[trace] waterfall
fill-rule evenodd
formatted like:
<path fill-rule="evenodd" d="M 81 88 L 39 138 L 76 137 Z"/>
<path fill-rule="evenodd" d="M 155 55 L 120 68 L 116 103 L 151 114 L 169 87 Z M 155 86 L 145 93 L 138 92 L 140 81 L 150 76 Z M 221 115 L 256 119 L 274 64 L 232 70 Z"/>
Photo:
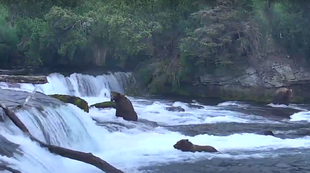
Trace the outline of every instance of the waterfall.
<path fill-rule="evenodd" d="M 53 73 L 48 76 L 47 77 L 49 84 L 40 84 L 36 85 L 38 90 L 46 94 L 61 94 L 72 95 L 80 97 L 93 97 L 103 95 L 109 96 L 109 91 L 114 91 L 122 93 L 125 93 L 124 89 L 127 87 L 130 82 L 131 73 L 118 72 L 112 73 L 96 76 L 88 75 L 84 74 L 74 73 L 67 77 L 64 76 L 58 73 Z M 30 84 L 21 84 L 21 89 L 28 90 L 33 90 L 35 85 Z"/>
<path fill-rule="evenodd" d="M 76 110 L 74 106 L 70 105 L 61 105 L 60 107 L 54 108 L 45 106 L 43 110 L 39 110 L 35 108 L 31 108 L 21 112 L 17 113 L 18 116 L 21 120 L 28 128 L 33 135 L 39 139 L 48 143 L 51 144 L 68 148 L 73 148 L 86 151 L 92 148 L 96 149 L 96 143 L 91 137 L 87 130 L 86 123 L 84 122 L 88 120 L 84 118 L 89 115 L 85 115 L 82 111 Z M 76 116 L 81 114 L 83 116 Z"/>
<path fill-rule="evenodd" d="M 33 99 L 29 101 L 26 107 L 16 112 L 17 115 L 35 137 L 47 143 L 63 147 L 86 152 L 102 152 L 102 144 L 103 134 L 108 133 L 106 129 L 95 125 L 95 122 L 91 119 L 90 115 L 72 104 L 65 104 L 58 100 L 47 96 L 44 94 L 60 94 L 73 95 L 81 97 L 105 97 L 107 100 L 110 91 L 116 91 L 124 94 L 125 87 L 130 83 L 130 73 L 117 72 L 96 76 L 75 73 L 66 77 L 58 73 L 53 73 L 47 76 L 48 83 L 35 85 L 31 84 L 21 84 L 11 85 L 4 83 L 0 83 L 0 88 L 1 101 L 10 106 L 16 106 L 24 101 L 31 91 L 35 89 L 43 93 L 36 93 Z M 76 167 L 67 165 L 68 163 L 77 165 L 76 161 L 69 161 L 65 158 L 51 154 L 23 135 L 21 132 L 11 121 L 6 118 L 5 122 L 1 123 L 0 134 L 12 142 L 18 144 L 22 154 L 15 154 L 14 158 L 6 158 L 0 157 L 0 161 L 6 161 L 23 172 L 83 172 L 83 170 L 96 169 L 85 165 Z"/>

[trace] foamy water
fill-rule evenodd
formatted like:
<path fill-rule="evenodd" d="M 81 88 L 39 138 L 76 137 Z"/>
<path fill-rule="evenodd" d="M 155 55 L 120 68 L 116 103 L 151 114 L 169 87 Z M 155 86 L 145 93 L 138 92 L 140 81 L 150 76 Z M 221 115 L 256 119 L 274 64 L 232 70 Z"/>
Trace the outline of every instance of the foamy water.
<path fill-rule="evenodd" d="M 310 137 L 290 139 L 281 139 L 276 137 L 245 133 L 226 136 L 215 136 L 206 134 L 190 137 L 177 132 L 170 131 L 161 126 L 168 125 L 172 126 L 179 125 L 212 124 L 221 122 L 256 123 L 273 123 L 269 120 L 260 116 L 248 115 L 228 109 L 232 106 L 244 108 L 252 105 L 235 102 L 225 102 L 212 107 L 195 102 L 191 103 L 202 107 L 201 108 L 191 107 L 186 103 L 154 100 L 130 97 L 139 118 L 157 122 L 160 127 L 152 127 L 142 123 L 129 122 L 115 116 L 115 109 L 103 109 L 91 108 L 88 114 L 71 103 L 56 109 L 45 108 L 45 117 L 34 109 L 16 113 L 34 135 L 43 141 L 47 141 L 53 144 L 86 152 L 91 152 L 114 166 L 127 172 L 138 172 L 138 168 L 154 164 L 179 161 L 207 159 L 214 157 L 229 157 L 233 158 L 256 157 L 270 157 L 270 155 L 265 155 L 262 152 L 282 148 L 301 148 L 310 146 Z M 64 94 L 80 96 L 87 101 L 89 105 L 109 100 L 109 94 L 111 90 L 123 92 L 129 81 L 123 80 L 131 74 L 123 73 L 113 74 L 94 77 L 89 75 L 73 74 L 69 77 L 65 77 L 59 74 L 52 74 L 48 76 L 49 83 L 36 86 L 38 90 L 46 94 Z M 78 173 L 91 172 L 101 172 L 96 168 L 86 164 L 54 155 L 43 149 L 23 135 L 13 124 L 6 124 L 7 128 L 0 129 L 1 133 L 11 141 L 21 145 L 20 149 L 24 152 L 24 156 L 17 156 L 17 159 L 1 158 L 14 165 L 23 172 L 29 173 L 38 172 L 57 172 L 61 173 L 74 172 Z M 187 153 L 176 150 L 172 147 L 179 139 L 188 139 L 196 144 L 204 145 L 211 145 L 218 149 L 221 153 Z M 110 132 L 105 126 L 97 126 L 93 119 L 99 122 L 113 122 L 124 126 L 117 131 Z M 310 112 L 304 111 L 292 115 L 292 121 L 310 120 Z M 181 106 L 186 112 L 172 112 L 164 109 L 169 106 Z M 35 86 L 28 84 L 21 84 L 20 88 L 14 89 L 32 92 Z M 246 151 L 256 151 L 256 154 L 245 154 Z M 2 88 L 10 88 L 2 83 Z M 232 154 L 233 151 L 240 154 Z"/>

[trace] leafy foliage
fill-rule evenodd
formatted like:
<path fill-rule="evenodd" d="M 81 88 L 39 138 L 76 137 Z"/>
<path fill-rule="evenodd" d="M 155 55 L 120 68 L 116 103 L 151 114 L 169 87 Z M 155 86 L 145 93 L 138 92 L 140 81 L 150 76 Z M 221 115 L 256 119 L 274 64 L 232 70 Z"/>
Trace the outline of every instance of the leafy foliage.
<path fill-rule="evenodd" d="M 69 0 L 44 1 L 40 0 L 5 0 L 0 3 L 0 60 L 2 65 L 25 65 L 40 66 L 77 65 L 81 66 L 88 65 L 129 67 L 138 68 L 144 81 L 143 85 L 156 93 L 168 86 L 176 89 L 181 83 L 190 82 L 205 73 L 211 73 L 219 69 L 237 68 L 245 64 L 255 62 L 278 50 L 285 51 L 289 54 L 309 59 L 310 34 L 307 27 L 310 22 L 310 15 L 307 11 L 310 5 L 307 1 L 269 0 L 265 1 L 255 0 L 228 0 L 196 1 L 181 0 L 177 1 L 169 0 L 91 0 L 87 1 Z"/>
<path fill-rule="evenodd" d="M 8 23 L 9 13 L 8 8 L 0 3 L 0 63 L 3 64 L 12 63 L 12 60 L 9 58 L 15 58 L 16 55 L 15 52 L 17 48 L 16 45 L 19 42 L 18 37 L 16 32 L 16 28 L 9 25 L 11 24 Z"/>

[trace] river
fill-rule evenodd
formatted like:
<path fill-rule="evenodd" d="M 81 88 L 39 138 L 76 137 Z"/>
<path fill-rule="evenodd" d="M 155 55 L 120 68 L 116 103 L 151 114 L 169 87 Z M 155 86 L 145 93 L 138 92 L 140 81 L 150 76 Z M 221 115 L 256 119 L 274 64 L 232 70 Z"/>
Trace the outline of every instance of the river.
<path fill-rule="evenodd" d="M 310 131 L 310 119 L 309 104 L 291 104 L 290 106 L 252 103 L 232 101 L 217 103 L 206 103 L 193 100 L 184 101 L 169 99 L 128 97 L 132 102 L 140 118 L 158 123 L 158 127 L 145 123 L 124 121 L 120 118 L 115 118 L 115 109 L 103 109 L 91 108 L 89 114 L 71 104 L 66 104 L 46 96 L 44 94 L 65 94 L 79 96 L 91 104 L 109 100 L 109 91 L 124 92 L 124 88 L 128 85 L 130 73 L 118 72 L 99 76 L 84 75 L 75 73 L 67 77 L 57 73 L 53 73 L 48 76 L 49 83 L 42 85 L 23 84 L 13 85 L 1 84 L 1 101 L 12 105 L 21 103 L 35 87 L 44 95 L 39 93 L 29 102 L 28 109 L 19 111 L 16 113 L 29 129 L 32 134 L 43 141 L 59 146 L 92 153 L 127 173 L 149 172 L 154 173 L 241 173 L 306 172 L 310 171 L 309 161 Z M 11 158 L 0 156 L 0 161 L 4 161 L 24 173 L 100 173 L 98 169 L 90 165 L 51 154 L 26 137 L 9 121 L 1 122 L 1 135 L 5 136 L 8 140 L 19 145 L 23 155 L 15 154 L 15 157 Z M 191 153 L 178 151 L 172 147 L 179 139 L 188 139 L 197 145 L 210 145 L 221 151 L 218 153 Z M 168 106 L 180 106 L 186 110 L 183 112 L 172 112 L 164 109 Z M 272 130 L 276 136 L 267 136 L 258 134 L 264 130 Z"/>

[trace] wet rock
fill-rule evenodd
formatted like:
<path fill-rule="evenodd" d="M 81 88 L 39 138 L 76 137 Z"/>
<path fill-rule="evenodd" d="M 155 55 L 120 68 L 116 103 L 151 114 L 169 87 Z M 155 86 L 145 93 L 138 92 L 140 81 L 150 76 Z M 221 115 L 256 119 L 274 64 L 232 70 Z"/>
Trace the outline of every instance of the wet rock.
<path fill-rule="evenodd" d="M 184 109 L 183 108 L 179 106 L 175 107 L 176 106 L 172 106 L 170 107 L 166 107 L 165 109 L 169 111 L 176 112 L 183 112 L 186 110 Z"/>
<path fill-rule="evenodd" d="M 153 121 L 151 121 L 144 119 L 139 118 L 138 122 L 139 122 L 152 127 L 158 127 L 158 123 Z"/>
<path fill-rule="evenodd" d="M 200 105 L 197 105 L 189 104 L 188 107 L 193 108 L 199 109 L 203 109 L 204 107 Z"/>
<path fill-rule="evenodd" d="M 83 99 L 75 96 L 63 95 L 57 94 L 53 94 L 55 95 L 49 95 L 49 96 L 57 99 L 61 101 L 66 103 L 70 103 L 75 105 L 83 110 L 88 113 L 89 111 L 89 107 L 87 102 Z"/>
<path fill-rule="evenodd" d="M 19 145 L 11 142 L 6 138 L 4 136 L 0 135 L 0 155 L 3 155 L 8 157 L 12 157 L 13 155 L 13 153 L 17 152 L 17 147 L 18 149 Z"/>
<path fill-rule="evenodd" d="M 282 168 L 287 168 L 292 167 L 290 165 L 283 163 L 279 163 L 275 165 L 275 167 Z"/>
<path fill-rule="evenodd" d="M 102 126 L 106 128 L 109 132 L 124 131 L 127 129 L 132 129 L 136 127 L 132 126 L 128 126 L 127 124 L 127 126 L 121 123 L 109 122 L 98 122 L 97 120 L 96 124 L 99 126 Z"/>
<path fill-rule="evenodd" d="M 143 119 L 139 119 L 138 121 L 134 122 L 106 122 L 108 121 L 102 122 L 98 121 L 95 119 L 97 125 L 106 127 L 107 130 L 111 132 L 120 131 L 124 131 L 128 129 L 137 129 L 143 131 L 153 131 L 155 127 L 158 127 L 158 125 L 156 122 L 150 121 Z"/>
<path fill-rule="evenodd" d="M 5 89 L 0 89 L 0 93 L 1 97 L 0 101 L 4 104 L 9 108 L 11 109 L 23 104 L 25 101 L 25 100 L 31 93 L 24 91 L 20 91 Z M 25 108 L 33 107 L 37 108 L 41 108 L 42 106 L 46 106 L 57 107 L 64 104 L 65 103 L 59 100 L 48 96 L 42 93 L 38 92 L 35 93 L 35 94 L 24 107 Z"/>
<path fill-rule="evenodd" d="M 3 172 L 16 173 L 22 173 L 20 171 L 13 168 L 11 166 L 9 163 L 2 161 L 0 161 L 0 169 L 1 173 L 3 170 Z"/>
<path fill-rule="evenodd" d="M 18 83 L 5 83 L 9 86 L 7 87 L 14 88 L 20 88 L 20 84 Z"/>

